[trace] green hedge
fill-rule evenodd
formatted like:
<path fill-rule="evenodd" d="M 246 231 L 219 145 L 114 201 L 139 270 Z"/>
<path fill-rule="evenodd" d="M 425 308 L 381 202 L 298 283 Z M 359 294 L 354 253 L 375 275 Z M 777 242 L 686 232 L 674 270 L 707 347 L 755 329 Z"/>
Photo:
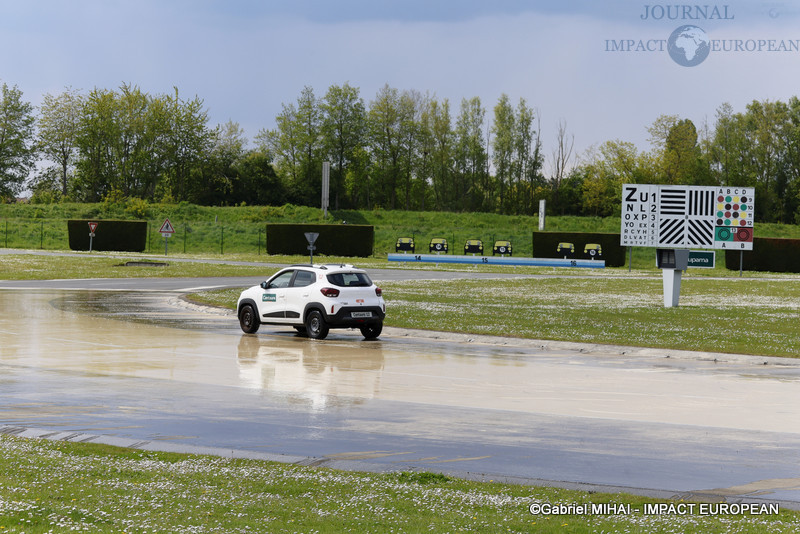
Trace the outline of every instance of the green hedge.
<path fill-rule="evenodd" d="M 313 224 L 266 224 L 266 249 L 268 254 L 303 255 L 308 254 L 308 243 L 304 235 L 307 232 L 317 232 L 319 236 L 315 243 L 315 254 L 351 257 L 368 257 L 373 255 L 374 245 L 374 227 L 370 225 L 353 225 L 347 224 L 335 225 Z"/>
<path fill-rule="evenodd" d="M 92 242 L 92 250 L 105 251 L 143 252 L 146 248 L 147 234 L 147 221 L 106 220 L 96 220 L 80 219 L 80 220 L 67 220 L 69 244 L 70 250 L 89 250 L 90 239 L 88 222 L 94 222 L 98 223 Z"/>
<path fill-rule="evenodd" d="M 725 264 L 727 269 L 739 271 L 741 254 L 743 270 L 752 271 L 787 272 L 796 273 L 800 272 L 800 239 L 763 238 L 753 237 L 753 251 L 727 250 L 725 256 Z"/>
<path fill-rule="evenodd" d="M 620 233 L 593 233 L 571 232 L 533 232 L 532 244 L 533 248 L 533 258 L 561 258 L 565 256 L 558 253 L 558 244 L 562 242 L 572 243 L 575 248 L 574 259 L 592 259 L 584 253 L 585 244 L 600 244 L 603 254 L 595 259 L 605 260 L 607 267 L 619 267 L 625 265 L 625 247 L 620 246 Z"/>

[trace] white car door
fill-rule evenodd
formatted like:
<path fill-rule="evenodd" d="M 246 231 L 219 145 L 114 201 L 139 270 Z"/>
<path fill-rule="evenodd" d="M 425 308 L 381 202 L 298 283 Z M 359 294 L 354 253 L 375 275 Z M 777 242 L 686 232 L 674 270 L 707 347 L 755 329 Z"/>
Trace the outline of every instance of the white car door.
<path fill-rule="evenodd" d="M 271 322 L 286 322 L 287 291 L 289 291 L 291 281 L 295 273 L 294 269 L 281 273 L 267 283 L 267 287 L 263 289 L 261 301 L 258 304 L 262 321 Z"/>
<path fill-rule="evenodd" d="M 285 308 L 287 321 L 301 321 L 306 304 L 309 302 L 311 286 L 316 282 L 316 276 L 315 272 L 298 269 L 290 286 L 286 291 L 286 306 Z"/>

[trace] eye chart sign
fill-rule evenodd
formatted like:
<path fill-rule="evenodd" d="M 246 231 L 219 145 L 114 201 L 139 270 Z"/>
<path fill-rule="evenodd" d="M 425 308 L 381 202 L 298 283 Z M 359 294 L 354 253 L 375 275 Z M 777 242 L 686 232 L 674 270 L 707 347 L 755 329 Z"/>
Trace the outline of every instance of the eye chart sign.
<path fill-rule="evenodd" d="M 689 248 L 735 250 L 752 250 L 754 215 L 754 187 L 677 186 L 635 184 L 624 184 L 622 192 L 621 246 L 644 246 L 666 248 Z"/>
<path fill-rule="evenodd" d="M 656 241 L 658 225 L 657 208 L 658 185 L 625 184 L 622 189 L 621 236 L 621 246 L 637 246 L 652 247 L 656 246 Z"/>

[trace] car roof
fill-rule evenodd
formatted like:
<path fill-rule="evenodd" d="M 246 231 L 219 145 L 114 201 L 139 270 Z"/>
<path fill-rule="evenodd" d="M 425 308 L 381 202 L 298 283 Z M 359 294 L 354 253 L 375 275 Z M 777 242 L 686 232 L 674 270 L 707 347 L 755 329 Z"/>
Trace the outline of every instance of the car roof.
<path fill-rule="evenodd" d="M 327 273 L 338 272 L 355 272 L 364 273 L 365 271 L 350 264 L 345 264 L 297 264 L 285 267 L 280 271 L 291 269 L 295 269 L 299 268 L 313 270 Z"/>

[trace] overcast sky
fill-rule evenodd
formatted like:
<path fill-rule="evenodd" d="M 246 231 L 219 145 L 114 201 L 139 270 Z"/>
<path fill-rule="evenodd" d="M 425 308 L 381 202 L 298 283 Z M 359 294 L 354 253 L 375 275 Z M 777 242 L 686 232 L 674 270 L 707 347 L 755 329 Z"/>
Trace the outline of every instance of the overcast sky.
<path fill-rule="evenodd" d="M 725 101 L 741 112 L 751 100 L 786 100 L 800 93 L 800 52 L 767 51 L 791 40 L 800 44 L 800 2 L 759 0 L 711 5 L 706 19 L 669 18 L 664 4 L 613 1 L 431 0 L 382 1 L 378 0 L 69 0 L 0 1 L 0 81 L 19 87 L 28 101 L 38 106 L 44 93 L 59 94 L 67 85 L 86 92 L 95 87 L 114 89 L 126 81 L 152 94 L 171 92 L 175 85 L 187 99 L 196 95 L 204 100 L 212 125 L 232 120 L 241 124 L 250 140 L 261 128 L 272 128 L 282 103 L 293 103 L 307 84 L 321 97 L 330 85 L 348 83 L 360 89 L 362 98 L 369 103 L 383 85 L 431 93 L 440 99 L 449 99 L 455 116 L 463 98 L 480 97 L 489 114 L 503 92 L 516 104 L 520 97 L 539 112 L 545 153 L 551 154 L 559 121 L 564 120 L 580 151 L 607 140 L 620 139 L 648 148 L 646 127 L 664 113 L 691 119 L 700 129 L 704 121 L 713 122 L 716 109 Z M 672 32 L 684 23 L 699 26 L 710 39 L 758 43 L 763 40 L 760 51 L 713 50 L 698 67 L 679 66 L 662 46 Z M 623 40 L 639 42 L 654 51 L 610 51 Z"/>

